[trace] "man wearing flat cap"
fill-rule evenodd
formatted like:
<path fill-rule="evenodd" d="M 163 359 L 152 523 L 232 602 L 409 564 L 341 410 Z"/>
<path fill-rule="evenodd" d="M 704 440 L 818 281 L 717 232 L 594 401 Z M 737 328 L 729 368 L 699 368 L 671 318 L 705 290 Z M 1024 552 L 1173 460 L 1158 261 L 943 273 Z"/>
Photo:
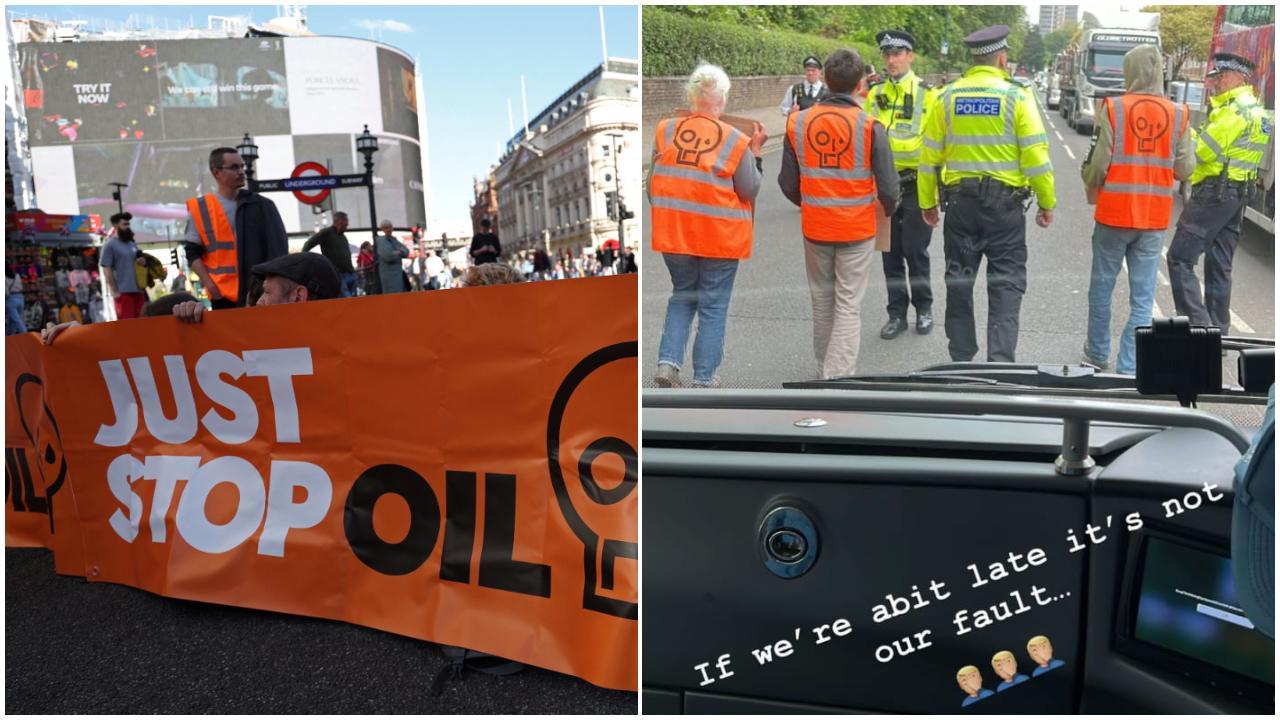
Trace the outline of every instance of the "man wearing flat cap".
<path fill-rule="evenodd" d="M 342 285 L 333 263 L 322 255 L 308 252 L 290 254 L 256 265 L 252 269 L 252 274 L 262 285 L 262 293 L 256 302 L 256 306 L 267 306 L 336 298 L 340 296 Z M 198 323 L 202 321 L 205 308 L 201 302 L 185 302 L 174 307 L 173 315 L 183 322 Z"/>
<path fill-rule="evenodd" d="M 821 78 L 822 70 L 822 63 L 815 55 L 809 55 L 804 60 L 805 80 L 796 84 L 789 88 L 779 108 L 783 116 L 787 116 L 792 112 L 807 109 L 816 103 L 820 99 L 827 89 Z"/>
<path fill-rule="evenodd" d="M 923 221 L 917 198 L 917 173 L 923 145 L 922 127 L 927 110 L 937 95 L 912 70 L 915 40 L 912 34 L 903 30 L 885 30 L 875 35 L 887 70 L 884 80 L 871 86 L 868 95 L 867 109 L 886 129 L 902 191 L 902 202 L 890 220 L 890 250 L 881 254 L 888 296 L 888 321 L 879 332 L 882 339 L 893 339 L 906 330 L 908 307 L 914 305 L 916 312 L 916 332 L 926 335 L 933 327 L 929 248 L 933 228 Z"/>
<path fill-rule="evenodd" d="M 979 350 L 975 327 L 973 292 L 976 276 L 984 257 L 987 264 L 988 315 L 986 360 L 1015 363 L 1021 303 L 1027 285 L 1026 202 L 1033 194 L 1038 201 L 1037 225 L 1049 227 L 1056 202 L 1053 171 L 1043 121 L 1032 95 L 1008 78 L 1008 26 L 992 26 L 965 37 L 974 64 L 960 78 L 948 85 L 925 121 L 922 155 L 918 171 L 917 194 L 924 222 L 935 227 L 939 219 L 938 194 L 940 186 L 947 211 L 944 232 L 946 303 L 944 328 L 952 361 L 971 361 Z"/>
<path fill-rule="evenodd" d="M 1207 123 L 1200 130 L 1195 143 L 1196 168 L 1191 175 L 1192 194 L 1181 215 L 1167 254 L 1169 277 L 1177 315 L 1189 317 L 1194 325 L 1218 325 L 1223 335 L 1229 334 L 1232 260 L 1240 235 L 1243 212 L 1258 184 L 1258 170 L 1272 134 L 1272 122 L 1250 85 L 1255 63 L 1234 53 L 1216 53 L 1204 82 L 1211 98 Z M 1205 257 L 1203 298 L 1195 270 L 1202 253 Z"/>

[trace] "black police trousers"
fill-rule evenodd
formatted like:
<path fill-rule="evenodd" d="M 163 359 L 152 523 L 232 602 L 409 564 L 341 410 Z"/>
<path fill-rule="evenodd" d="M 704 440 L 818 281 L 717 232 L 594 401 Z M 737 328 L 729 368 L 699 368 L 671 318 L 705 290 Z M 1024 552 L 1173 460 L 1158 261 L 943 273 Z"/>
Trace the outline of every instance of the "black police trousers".
<path fill-rule="evenodd" d="M 1216 325 L 1224 336 L 1229 333 L 1233 256 L 1239 240 L 1245 199 L 1241 191 L 1229 188 L 1220 196 L 1211 179 L 1195 190 L 1182 212 L 1167 255 L 1169 278 L 1177 316 L 1188 316 L 1194 325 Z M 1205 255 L 1203 299 L 1195 270 L 1201 254 Z"/>
<path fill-rule="evenodd" d="M 890 318 L 906 319 L 908 305 L 914 305 L 917 315 L 931 313 L 933 299 L 930 276 L 930 259 L 928 250 L 933 230 L 923 219 L 919 207 L 915 180 L 902 184 L 902 203 L 890 220 L 891 224 L 891 240 L 890 251 L 881 254 L 888 296 L 887 312 Z"/>
<path fill-rule="evenodd" d="M 1022 204 L 1012 198 L 987 200 L 972 196 L 958 194 L 949 200 L 944 223 L 945 281 L 946 291 L 945 332 L 949 342 L 948 348 L 953 361 L 971 361 L 978 351 L 974 315 L 973 287 L 983 257 L 987 260 L 988 321 L 987 326 L 987 361 L 1014 362 L 1019 330 L 1020 306 L 1027 284 L 1026 262 L 1027 258 L 1025 217 Z"/>

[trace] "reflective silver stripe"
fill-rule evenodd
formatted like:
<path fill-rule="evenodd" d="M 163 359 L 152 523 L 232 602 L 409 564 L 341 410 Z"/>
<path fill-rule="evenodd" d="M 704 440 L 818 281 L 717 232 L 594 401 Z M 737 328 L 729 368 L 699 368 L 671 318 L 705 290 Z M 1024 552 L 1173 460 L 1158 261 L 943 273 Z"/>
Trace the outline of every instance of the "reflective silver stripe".
<path fill-rule="evenodd" d="M 852 125 L 851 129 L 854 134 L 854 146 L 853 165 L 855 169 L 863 167 L 864 143 L 864 137 L 869 124 L 872 120 L 869 114 L 861 111 L 858 115 L 858 122 Z"/>
<path fill-rule="evenodd" d="M 674 137 L 674 133 L 676 124 L 676 120 L 671 119 L 666 120 L 664 144 L 663 149 L 664 150 L 672 145 Z"/>
<path fill-rule="evenodd" d="M 923 137 L 923 145 L 933 150 L 940 151 L 944 150 L 944 145 L 940 142 L 934 140 L 928 137 Z"/>
<path fill-rule="evenodd" d="M 857 180 L 871 178 L 872 174 L 871 170 L 864 168 L 843 169 L 837 168 L 811 168 L 804 166 L 800 166 L 800 174 L 806 177 L 820 179 Z"/>
<path fill-rule="evenodd" d="M 1005 137 L 999 136 L 962 136 L 956 137 L 951 141 L 953 145 L 974 145 L 997 146 L 1012 145 Z"/>
<path fill-rule="evenodd" d="M 802 203 L 808 205 L 816 207 L 850 207 L 866 205 L 871 203 L 875 198 L 871 195 L 856 197 L 821 197 L 802 195 Z"/>
<path fill-rule="evenodd" d="M 936 170 L 934 166 L 930 165 L 925 165 L 921 164 L 917 169 L 918 174 L 931 175 L 937 175 Z"/>
<path fill-rule="evenodd" d="M 1015 118 L 1016 107 L 1020 99 L 1020 91 L 1016 86 L 1011 88 L 1006 92 L 1005 99 L 1005 137 L 1011 141 L 1016 141 Z"/>
<path fill-rule="evenodd" d="M 651 206 L 717 218 L 724 218 L 751 221 L 751 215 L 749 211 L 732 208 L 708 205 L 669 197 L 656 196 L 651 199 Z"/>
<path fill-rule="evenodd" d="M 654 175 L 661 175 L 710 184 L 723 188 L 733 188 L 732 177 L 723 177 L 709 172 L 694 168 L 678 167 L 662 164 L 655 164 L 653 170 Z"/>
<path fill-rule="evenodd" d="M 1100 188 L 1104 191 L 1117 193 L 1164 196 L 1172 196 L 1174 192 L 1172 187 L 1163 188 L 1149 185 L 1133 184 L 1113 184 L 1109 183 Z"/>
<path fill-rule="evenodd" d="M 1261 152 L 1265 152 L 1267 146 L 1265 145 L 1254 143 L 1248 139 L 1242 134 L 1240 138 L 1231 145 L 1234 147 L 1248 151 Z"/>
<path fill-rule="evenodd" d="M 1171 168 L 1175 165 L 1172 158 L 1164 158 L 1153 156 L 1132 156 L 1123 154 L 1113 156 L 1113 164 Z"/>
<path fill-rule="evenodd" d="M 726 173 L 729 156 L 738 143 L 738 138 L 744 135 L 735 128 L 730 128 L 730 132 L 728 137 L 724 139 L 722 148 L 712 168 L 718 173 Z"/>
<path fill-rule="evenodd" d="M 1035 177 L 1052 171 L 1053 170 L 1051 162 L 1046 162 L 1046 163 L 1030 168 L 1023 170 L 1023 174 L 1027 177 Z"/>
<path fill-rule="evenodd" d="M 946 170 L 953 171 L 983 172 L 1006 171 L 1016 171 L 1020 170 L 1020 163 L 1016 161 L 988 162 L 979 161 L 974 162 L 946 162 Z"/>
<path fill-rule="evenodd" d="M 1124 110 L 1122 102 L 1113 102 L 1110 98 L 1105 101 L 1106 107 L 1111 109 L 1113 121 L 1113 132 L 1112 155 L 1113 164 L 1117 157 L 1124 154 L 1124 150 L 1126 138 L 1127 127 L 1124 121 Z"/>
<path fill-rule="evenodd" d="M 1020 148 L 1025 148 L 1035 144 L 1048 142 L 1047 134 L 1043 133 L 1041 134 L 1018 138 L 1018 143 Z"/>
<path fill-rule="evenodd" d="M 1224 155 L 1221 146 L 1206 132 L 1201 132 L 1200 137 L 1201 141 L 1214 153 L 1218 161 L 1220 162 L 1224 160 Z"/>
<path fill-rule="evenodd" d="M 219 267 L 207 268 L 207 270 L 210 274 L 217 275 L 235 274 L 237 272 L 236 268 L 223 266 L 225 267 Z"/>
<path fill-rule="evenodd" d="M 921 150 L 917 148 L 917 149 L 910 151 L 902 151 L 894 153 L 895 158 L 900 159 L 912 159 L 919 158 L 921 154 Z"/>
<path fill-rule="evenodd" d="M 808 110 L 803 110 L 798 113 L 794 127 L 793 145 L 797 156 L 797 160 L 799 167 L 803 170 L 805 166 L 804 144 L 803 140 L 804 134 L 804 125 L 808 118 Z"/>
<path fill-rule="evenodd" d="M 205 237 L 209 239 L 205 244 L 210 251 L 227 250 L 234 250 L 235 246 L 234 242 L 220 242 L 216 240 L 216 235 L 209 210 L 206 200 L 207 196 L 201 196 L 197 198 L 197 204 L 206 232 Z"/>

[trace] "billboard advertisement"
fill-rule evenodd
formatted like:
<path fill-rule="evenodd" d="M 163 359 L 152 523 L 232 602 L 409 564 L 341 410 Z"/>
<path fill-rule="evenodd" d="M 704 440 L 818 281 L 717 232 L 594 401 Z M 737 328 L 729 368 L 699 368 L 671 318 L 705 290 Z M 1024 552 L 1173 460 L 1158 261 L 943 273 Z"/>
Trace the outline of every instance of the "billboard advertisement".
<path fill-rule="evenodd" d="M 425 223 L 413 64 L 406 56 L 375 43 L 354 38 L 294 38 L 200 39 L 177 41 L 94 41 L 74 43 L 30 43 L 19 45 L 19 63 L 39 203 L 46 212 L 109 215 L 117 210 L 108 183 L 127 183 L 123 195 L 140 240 L 150 242 L 180 238 L 187 222 L 186 199 L 212 190 L 208 156 L 213 147 L 236 147 L 247 131 L 260 147 L 257 178 L 287 177 L 293 166 L 304 161 L 321 162 L 337 174 L 363 171 L 363 159 L 355 152 L 354 139 L 366 126 L 380 137 L 380 151 L 375 157 L 376 198 L 380 216 L 404 225 Z M 289 231 L 304 231 L 314 227 L 316 216 L 287 193 L 273 196 Z M 365 189 L 334 192 L 334 207 L 349 212 L 356 228 L 369 221 Z"/>

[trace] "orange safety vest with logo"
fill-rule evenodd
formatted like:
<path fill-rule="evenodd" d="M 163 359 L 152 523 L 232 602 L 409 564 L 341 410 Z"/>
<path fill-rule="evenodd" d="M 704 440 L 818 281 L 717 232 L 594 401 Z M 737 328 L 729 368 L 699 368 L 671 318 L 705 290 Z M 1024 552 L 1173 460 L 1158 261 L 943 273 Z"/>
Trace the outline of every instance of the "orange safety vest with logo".
<path fill-rule="evenodd" d="M 225 299 L 236 301 L 239 295 L 238 259 L 234 229 L 217 198 L 213 193 L 187 200 L 187 208 L 205 250 L 202 260 L 213 282 L 219 289 Z"/>
<path fill-rule="evenodd" d="M 663 120 L 658 124 L 650 193 L 653 250 L 659 252 L 728 259 L 746 259 L 752 254 L 753 204 L 738 197 L 733 186 L 733 176 L 747 154 L 750 138 L 733 127 L 700 112 L 688 116 Z"/>
<path fill-rule="evenodd" d="M 787 132 L 795 149 L 799 172 L 802 230 L 805 239 L 822 242 L 844 242 L 868 240 L 876 235 L 876 190 L 872 167 L 873 117 L 859 108 L 818 105 L 789 117 Z"/>
<path fill-rule="evenodd" d="M 1177 144 L 1187 130 L 1189 119 L 1185 106 L 1155 95 L 1127 94 L 1105 101 L 1106 112 L 1113 131 L 1113 141 L 1110 165 L 1104 184 L 1098 192 L 1095 216 L 1097 222 L 1113 227 L 1148 230 L 1162 230 L 1168 228 L 1172 213 L 1175 179 L 1173 167 Z"/>

